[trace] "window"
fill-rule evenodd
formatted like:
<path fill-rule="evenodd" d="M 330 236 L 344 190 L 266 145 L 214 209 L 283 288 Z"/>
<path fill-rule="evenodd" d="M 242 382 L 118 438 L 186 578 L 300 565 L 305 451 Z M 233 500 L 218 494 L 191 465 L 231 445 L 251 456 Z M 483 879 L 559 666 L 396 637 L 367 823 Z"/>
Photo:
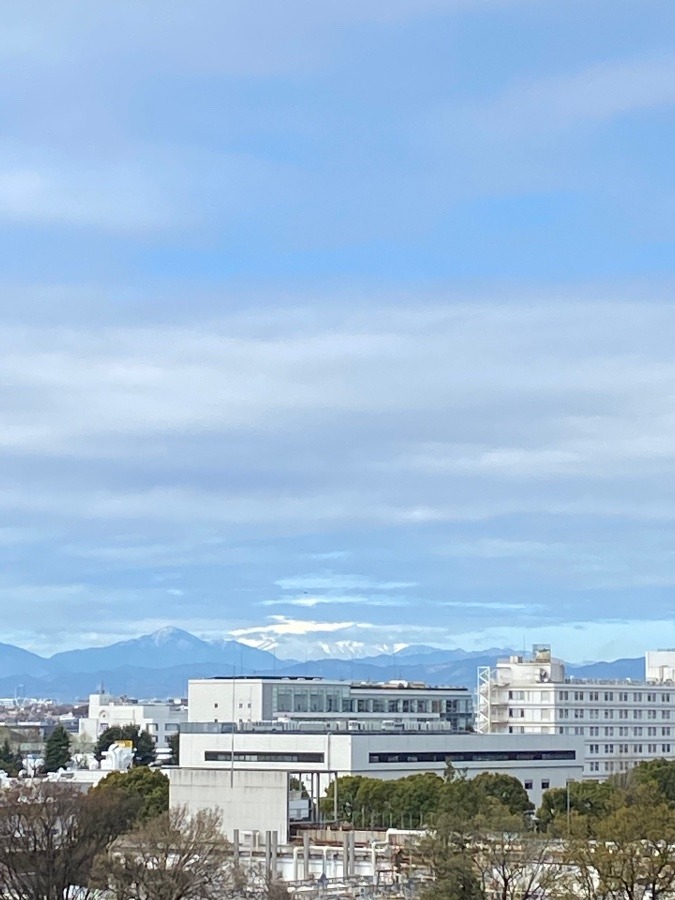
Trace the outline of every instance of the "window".
<path fill-rule="evenodd" d="M 550 785 L 550 781 L 547 779 L 545 779 L 541 781 L 541 790 L 545 790 L 549 789 Z"/>
<path fill-rule="evenodd" d="M 619 712 L 619 719 L 624 719 L 624 720 L 628 718 L 628 710 L 626 709 L 620 709 Z"/>
<path fill-rule="evenodd" d="M 533 781 L 531 780 L 525 780 L 524 782 L 524 786 L 527 791 L 528 789 L 528 791 L 533 789 Z"/>
<path fill-rule="evenodd" d="M 633 718 L 636 719 L 642 719 L 642 710 L 637 709 L 633 709 Z"/>
<path fill-rule="evenodd" d="M 639 726 L 633 729 L 634 736 L 641 737 L 643 733 L 643 727 Z"/>
<path fill-rule="evenodd" d="M 614 768 L 614 763 L 610 761 L 605 761 L 604 766 L 605 772 L 613 772 Z"/>
<path fill-rule="evenodd" d="M 168 733 L 177 733 L 179 730 L 179 725 L 176 723 L 167 723 L 165 727 L 165 732 Z"/>
<path fill-rule="evenodd" d="M 657 752 L 656 744 L 648 744 L 648 753 L 653 754 Z"/>
<path fill-rule="evenodd" d="M 599 699 L 599 694 L 596 690 L 596 692 L 590 692 L 589 697 L 590 701 L 596 701 L 596 703 Z"/>
<path fill-rule="evenodd" d="M 590 736 L 599 736 L 599 727 L 597 726 L 593 726 L 589 728 L 589 732 Z"/>
<path fill-rule="evenodd" d="M 642 693 L 640 692 L 636 692 L 633 694 L 633 698 L 634 702 L 642 702 Z"/>
<path fill-rule="evenodd" d="M 614 745 L 612 744 L 605 744 L 604 747 L 604 753 L 607 754 L 613 754 L 614 752 Z"/>
<path fill-rule="evenodd" d="M 561 691 L 560 694 L 560 700 L 562 700 L 567 701 L 569 698 L 568 691 Z"/>
<path fill-rule="evenodd" d="M 647 718 L 650 719 L 656 719 L 656 710 L 652 709 L 648 709 L 650 710 L 647 710 Z"/>
<path fill-rule="evenodd" d="M 584 695 L 582 691 L 575 691 L 574 694 L 574 700 L 577 701 L 583 701 L 584 697 Z"/>
<path fill-rule="evenodd" d="M 661 701 L 665 703 L 669 703 L 670 701 L 670 695 L 669 693 L 665 693 L 661 695 Z"/>
<path fill-rule="evenodd" d="M 590 771 L 595 772 L 599 772 L 599 769 L 600 765 L 598 761 L 594 761 L 590 763 Z"/>
<path fill-rule="evenodd" d="M 664 736 L 670 736 L 670 727 L 668 726 L 666 727 L 662 727 L 661 731 L 661 735 Z"/>
<path fill-rule="evenodd" d="M 627 702 L 628 700 L 628 693 L 626 692 L 623 692 L 619 693 L 619 701 L 622 702 Z"/>
<path fill-rule="evenodd" d="M 598 754 L 599 752 L 599 745 L 597 744 L 592 744 L 590 745 L 589 746 L 589 754 Z"/>
<path fill-rule="evenodd" d="M 413 753 L 404 751 L 398 752 L 377 752 L 369 754 L 369 763 L 390 764 L 396 764 L 408 762 L 454 762 L 491 761 L 517 761 L 572 760 L 576 759 L 576 752 L 572 750 L 512 750 L 508 751 L 474 750 L 465 751 L 422 751 Z"/>
<path fill-rule="evenodd" d="M 628 731 L 630 730 L 626 727 L 619 727 L 618 734 L 619 732 L 619 736 L 628 736 Z"/>
<path fill-rule="evenodd" d="M 614 711 L 610 709 L 605 709 L 604 712 L 604 718 L 607 719 L 613 719 L 614 715 Z"/>
<path fill-rule="evenodd" d="M 324 763 L 324 753 L 285 753 L 246 751 L 236 751 L 232 753 L 228 751 L 205 751 L 204 760 L 222 762 L 240 761 L 253 762 L 281 762 L 304 763 Z"/>
<path fill-rule="evenodd" d="M 610 726 L 611 727 L 605 727 L 604 732 L 605 736 L 613 736 L 614 734 L 614 728 Z"/>
<path fill-rule="evenodd" d="M 648 693 L 647 694 L 647 702 L 656 702 L 656 693 L 650 692 Z"/>
<path fill-rule="evenodd" d="M 643 746 L 640 744 L 635 744 L 634 747 L 634 752 L 640 754 L 643 752 Z"/>
<path fill-rule="evenodd" d="M 664 744 L 662 744 L 662 752 L 666 753 L 670 753 L 671 751 L 671 745 L 668 743 Z"/>
<path fill-rule="evenodd" d="M 651 737 L 656 736 L 657 731 L 656 727 L 648 727 L 647 730 L 647 735 Z"/>
<path fill-rule="evenodd" d="M 663 719 L 670 719 L 670 711 L 668 710 L 662 710 L 661 717 Z"/>
<path fill-rule="evenodd" d="M 218 702 L 215 702 L 214 704 L 214 708 L 218 709 Z"/>
<path fill-rule="evenodd" d="M 613 701 L 614 697 L 613 692 L 605 692 L 604 695 L 604 699 L 606 702 L 609 701 Z"/>
<path fill-rule="evenodd" d="M 592 719 L 598 719 L 599 717 L 599 710 L 595 709 L 591 709 L 590 711 L 589 709 L 589 717 Z"/>
<path fill-rule="evenodd" d="M 577 709 L 574 709 L 574 718 L 576 719 L 580 719 L 584 718 L 584 710 L 579 708 L 575 708 Z"/>

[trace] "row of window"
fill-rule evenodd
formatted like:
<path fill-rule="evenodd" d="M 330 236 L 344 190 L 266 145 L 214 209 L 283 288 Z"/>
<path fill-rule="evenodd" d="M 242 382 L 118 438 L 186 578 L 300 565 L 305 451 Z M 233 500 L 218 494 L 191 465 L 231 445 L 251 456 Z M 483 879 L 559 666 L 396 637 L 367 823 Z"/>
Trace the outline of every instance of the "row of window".
<path fill-rule="evenodd" d="M 591 737 L 596 737 L 602 734 L 606 737 L 612 737 L 616 734 L 620 737 L 642 737 L 646 735 L 648 737 L 656 737 L 660 734 L 661 737 L 671 737 L 671 726 L 664 726 L 660 728 L 653 726 L 646 727 L 640 726 L 606 726 L 602 728 L 598 726 L 561 726 L 557 729 L 559 734 L 564 734 L 587 735 Z"/>
<path fill-rule="evenodd" d="M 230 762 L 234 761 L 257 762 L 280 762 L 303 763 L 324 763 L 324 753 L 285 753 L 242 751 L 229 752 L 225 751 L 205 751 L 204 760 L 208 762 Z"/>
<path fill-rule="evenodd" d="M 642 754 L 645 752 L 643 744 L 630 744 L 624 743 L 616 745 L 611 743 L 602 745 L 605 754 L 614 754 L 616 746 L 618 748 L 618 752 L 626 754 L 630 752 L 637 754 Z M 657 754 L 659 745 L 656 743 L 646 744 L 648 754 Z M 601 745 L 597 744 L 590 744 L 588 747 L 589 754 L 599 754 Z M 671 743 L 665 743 L 660 745 L 660 753 L 671 753 Z"/>
<path fill-rule="evenodd" d="M 575 750 L 555 750 L 551 751 L 473 751 L 396 753 L 369 753 L 369 763 L 445 762 L 510 761 L 576 760 L 576 754 Z"/>
<path fill-rule="evenodd" d="M 576 701 L 582 701 L 587 700 L 591 702 L 599 702 L 601 698 L 605 702 L 629 702 L 630 695 L 632 702 L 657 702 L 659 695 L 661 703 L 669 703 L 672 695 L 668 692 L 663 693 L 636 691 L 631 692 L 625 691 L 578 691 L 558 691 L 558 699 L 566 701 L 572 698 Z"/>

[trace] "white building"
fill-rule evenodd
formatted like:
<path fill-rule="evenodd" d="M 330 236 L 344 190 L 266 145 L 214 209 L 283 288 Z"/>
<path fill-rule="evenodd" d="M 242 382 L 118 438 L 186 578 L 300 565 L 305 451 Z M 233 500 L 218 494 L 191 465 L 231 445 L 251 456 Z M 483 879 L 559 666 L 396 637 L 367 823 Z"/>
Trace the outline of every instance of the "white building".
<path fill-rule="evenodd" d="M 549 647 L 536 645 L 530 657 L 514 656 L 498 662 L 495 670 L 479 669 L 477 730 L 482 733 L 518 735 L 555 734 L 582 738 L 585 746 L 584 778 L 596 779 L 626 771 L 641 761 L 657 758 L 673 758 L 675 752 L 675 651 L 649 651 L 646 655 L 646 681 L 575 680 L 567 677 L 563 662 L 552 657 Z"/>
<path fill-rule="evenodd" d="M 583 769 L 583 741 L 572 736 L 546 735 L 486 735 L 458 734 L 446 729 L 402 732 L 308 730 L 299 726 L 291 730 L 276 731 L 273 725 L 234 729 L 230 723 L 191 722 L 180 728 L 180 767 L 166 769 L 171 782 L 171 805 L 185 805 L 192 810 L 218 807 L 223 813 L 226 832 L 231 835 L 234 830 L 276 831 L 283 843 L 288 840 L 289 826 L 290 779 L 295 776 L 305 784 L 312 798 L 318 800 L 335 776 L 360 775 L 390 780 L 422 772 L 434 772 L 442 776 L 448 761 L 471 777 L 485 771 L 510 774 L 522 781 L 533 803 L 539 806 L 543 791 L 581 778 Z"/>
<path fill-rule="evenodd" d="M 302 720 L 327 723 L 348 719 L 377 727 L 383 723 L 432 722 L 447 722 L 454 731 L 465 732 L 473 729 L 473 710 L 471 693 L 464 687 L 433 687 L 409 682 L 359 683 L 308 677 L 242 676 L 190 680 L 188 687 L 189 718 L 191 722 L 271 722 L 277 720 Z"/>
<path fill-rule="evenodd" d="M 115 726 L 137 725 L 141 731 L 148 731 L 159 749 L 168 747 L 168 738 L 173 734 L 178 733 L 179 725 L 188 721 L 187 707 L 179 702 L 172 703 L 152 702 L 138 702 L 120 698 L 102 692 L 89 695 L 89 703 L 88 716 L 79 719 L 79 735 L 89 737 L 94 743 L 106 729 Z"/>

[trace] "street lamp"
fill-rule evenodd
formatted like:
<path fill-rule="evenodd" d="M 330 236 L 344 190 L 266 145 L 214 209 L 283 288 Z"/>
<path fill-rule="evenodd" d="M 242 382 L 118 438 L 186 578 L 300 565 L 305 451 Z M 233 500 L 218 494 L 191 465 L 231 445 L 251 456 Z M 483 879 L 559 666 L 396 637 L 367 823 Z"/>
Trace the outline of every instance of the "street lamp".
<path fill-rule="evenodd" d="M 571 828 L 571 805 L 570 788 L 570 784 L 575 782 L 575 779 L 566 778 L 565 784 L 566 788 L 566 808 L 567 830 L 567 835 L 569 839 Z"/>

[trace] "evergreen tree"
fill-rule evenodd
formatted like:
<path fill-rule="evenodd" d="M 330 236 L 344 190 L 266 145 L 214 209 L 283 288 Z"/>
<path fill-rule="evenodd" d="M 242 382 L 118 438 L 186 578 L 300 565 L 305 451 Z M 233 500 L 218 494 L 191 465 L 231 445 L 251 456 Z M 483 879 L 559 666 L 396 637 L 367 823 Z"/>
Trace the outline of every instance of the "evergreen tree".
<path fill-rule="evenodd" d="M 179 750 L 180 746 L 179 739 L 179 733 L 177 732 L 172 734 L 168 738 L 168 744 L 171 751 L 171 756 L 169 762 L 170 765 L 179 765 L 180 757 Z"/>
<path fill-rule="evenodd" d="M 134 766 L 147 765 L 155 762 L 156 755 L 154 742 L 147 731 L 140 731 L 139 726 L 133 725 L 112 726 L 104 731 L 98 739 L 94 752 L 96 759 L 101 760 L 103 752 L 108 750 L 111 745 L 118 741 L 131 741 L 134 749 Z"/>
<path fill-rule="evenodd" d="M 45 772 L 54 772 L 61 768 L 65 768 L 71 760 L 70 745 L 70 737 L 63 726 L 58 725 L 46 741 L 43 767 Z"/>
<path fill-rule="evenodd" d="M 23 766 L 23 758 L 19 751 L 12 751 L 9 741 L 6 737 L 0 748 L 0 769 L 4 770 L 10 777 L 16 777 Z"/>
<path fill-rule="evenodd" d="M 157 769 L 150 769 L 144 766 L 138 766 L 127 772 L 112 772 L 99 782 L 92 792 L 99 795 L 108 791 L 122 791 L 129 797 L 130 805 L 137 809 L 136 816 L 138 820 L 150 819 L 169 810 L 169 782 L 167 777 Z"/>

